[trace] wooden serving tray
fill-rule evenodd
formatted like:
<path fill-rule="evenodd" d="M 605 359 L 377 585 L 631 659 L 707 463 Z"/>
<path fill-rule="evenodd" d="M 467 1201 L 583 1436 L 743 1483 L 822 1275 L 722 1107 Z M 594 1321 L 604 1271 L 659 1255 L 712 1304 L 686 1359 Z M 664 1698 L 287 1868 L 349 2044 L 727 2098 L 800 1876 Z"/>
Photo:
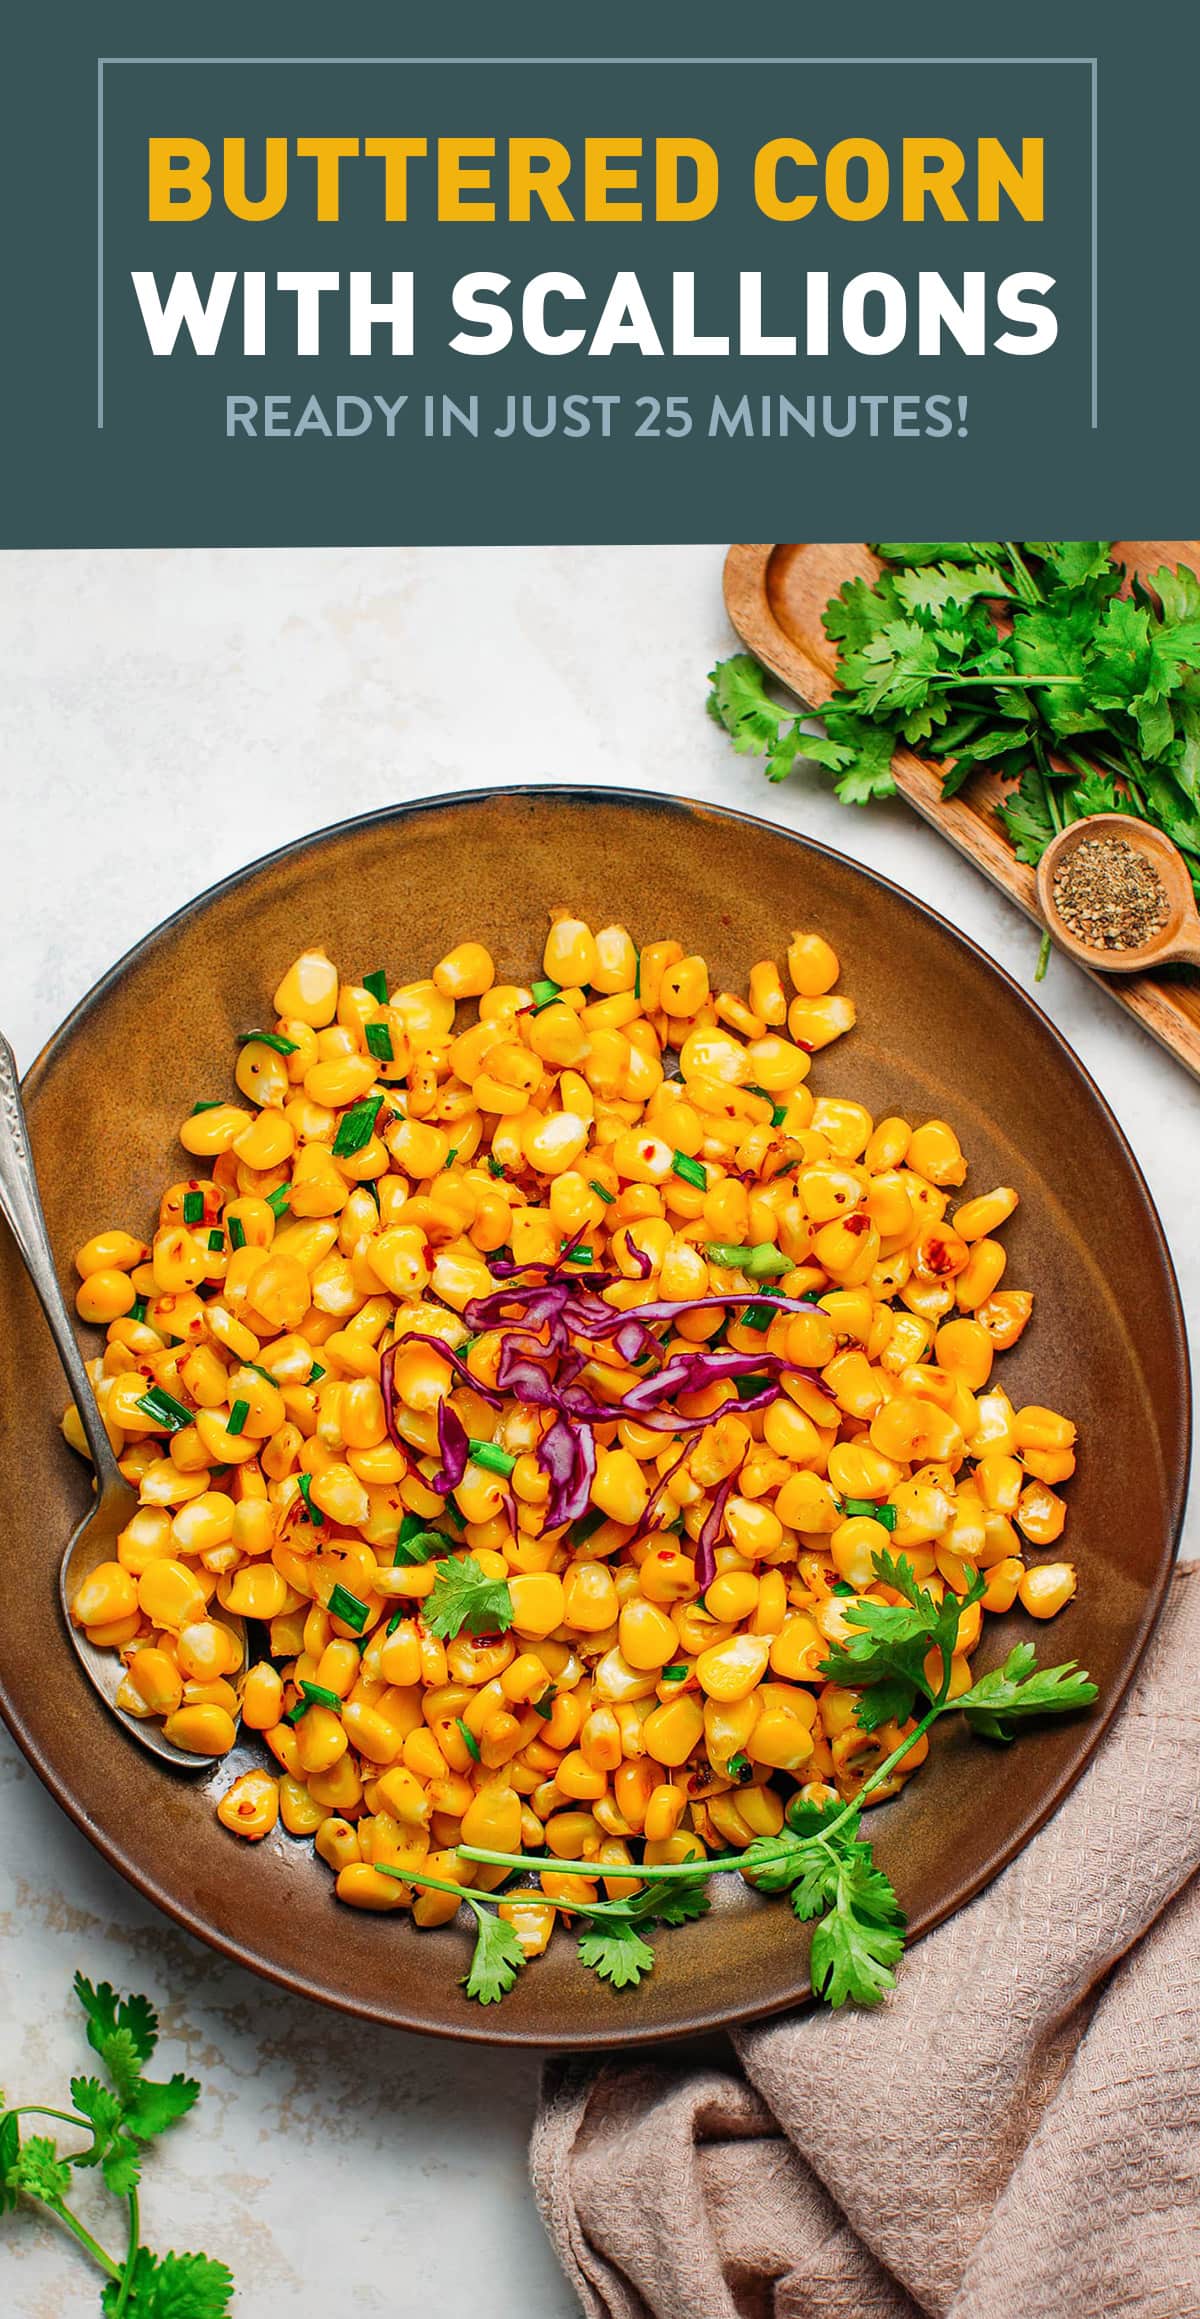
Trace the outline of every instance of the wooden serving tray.
<path fill-rule="evenodd" d="M 882 567 L 864 544 L 735 544 L 729 548 L 724 571 L 725 602 L 733 625 L 748 649 L 812 711 L 818 711 L 836 686 L 836 652 L 822 628 L 821 615 L 829 598 L 852 576 L 874 581 Z M 956 797 L 944 798 L 939 770 L 905 747 L 892 760 L 898 791 L 1039 924 L 1034 870 L 1017 860 L 993 809 L 1006 788 L 996 773 L 980 768 Z M 1110 997 L 1129 1012 L 1195 1075 L 1200 1078 L 1200 975 L 1184 966 L 1142 976 L 1091 975 Z M 1164 563 L 1200 567 L 1200 541 L 1136 541 L 1115 543 L 1114 558 L 1146 578 Z"/>

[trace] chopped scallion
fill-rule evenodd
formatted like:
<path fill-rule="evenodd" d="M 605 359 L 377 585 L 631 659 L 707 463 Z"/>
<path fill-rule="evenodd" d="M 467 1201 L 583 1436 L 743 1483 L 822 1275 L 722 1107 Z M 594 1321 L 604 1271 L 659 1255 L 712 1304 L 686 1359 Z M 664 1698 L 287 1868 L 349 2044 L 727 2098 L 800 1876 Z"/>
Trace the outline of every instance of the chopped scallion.
<path fill-rule="evenodd" d="M 357 1635 L 362 1633 L 369 1615 L 369 1606 L 339 1583 L 334 1586 L 326 1606 L 331 1616 L 350 1626 Z"/>
<path fill-rule="evenodd" d="M 843 1597 L 852 1597 L 855 1593 L 855 1588 L 844 1580 L 839 1579 L 833 1583 L 831 1591 L 834 1596 Z"/>
<path fill-rule="evenodd" d="M 388 982 L 386 974 L 383 970 L 374 970 L 364 976 L 362 985 L 376 1000 L 382 1006 L 388 1002 Z"/>
<path fill-rule="evenodd" d="M 220 1228 L 215 1228 L 209 1231 L 207 1244 L 209 1251 L 215 1253 L 223 1250 L 225 1243 L 225 1234 Z"/>
<path fill-rule="evenodd" d="M 763 1375 L 737 1377 L 733 1380 L 739 1401 L 749 1400 L 766 1389 L 771 1382 L 769 1378 Z"/>
<path fill-rule="evenodd" d="M 147 1300 L 143 1298 L 137 1298 L 130 1311 L 129 1318 L 139 1323 L 145 1323 L 147 1308 Z"/>
<path fill-rule="evenodd" d="M 193 1413 L 161 1387 L 154 1385 L 140 1399 L 137 1405 L 141 1411 L 157 1423 L 164 1425 L 170 1433 L 174 1433 L 182 1430 L 193 1423 Z"/>
<path fill-rule="evenodd" d="M 765 1280 L 780 1277 L 793 1269 L 793 1262 L 769 1241 L 750 1246 L 735 1244 L 710 1243 L 705 1245 L 704 1253 L 709 1262 L 728 1269 L 740 1270 L 753 1280 Z"/>
<path fill-rule="evenodd" d="M 267 1205 L 271 1208 L 277 1219 L 283 1215 L 288 1209 L 290 1204 L 290 1185 L 279 1185 L 267 1197 Z"/>
<path fill-rule="evenodd" d="M 617 1195 L 594 1179 L 589 1179 L 589 1188 L 606 1204 L 613 1204 Z"/>
<path fill-rule="evenodd" d="M 495 1179 L 503 1179 L 506 1173 L 505 1165 L 496 1159 L 494 1155 L 489 1154 L 487 1162 L 489 1174 Z"/>
<path fill-rule="evenodd" d="M 182 1210 L 182 1221 L 185 1226 L 201 1223 L 204 1217 L 204 1193 L 199 1191 L 188 1191 L 183 1195 Z"/>
<path fill-rule="evenodd" d="M 389 1026 L 385 1023 L 372 1022 L 365 1025 L 365 1036 L 368 1050 L 375 1058 L 388 1062 L 394 1061 L 394 1052 Z"/>
<path fill-rule="evenodd" d="M 680 1682 L 686 1680 L 690 1671 L 687 1663 L 673 1663 L 663 1667 L 660 1671 L 660 1680 L 672 1683 Z"/>
<path fill-rule="evenodd" d="M 225 1429 L 228 1433 L 237 1436 L 242 1434 L 250 1412 L 248 1401 L 240 1397 L 232 1405 Z"/>
<path fill-rule="evenodd" d="M 471 1461 L 483 1469 L 505 1477 L 511 1474 L 516 1464 L 516 1457 L 493 1443 L 484 1440 L 470 1439 L 468 1447 L 468 1454 Z"/>
<path fill-rule="evenodd" d="M 577 1246 L 564 1251 L 563 1259 L 565 1263 L 581 1266 L 590 1266 L 594 1263 L 593 1251 L 587 1247 Z"/>
<path fill-rule="evenodd" d="M 551 1714 L 554 1700 L 557 1695 L 554 1685 L 550 1684 L 546 1689 L 536 1700 L 532 1702 L 535 1713 L 544 1720 L 548 1719 Z"/>
<path fill-rule="evenodd" d="M 221 1108 L 222 1099 L 205 1099 L 196 1102 L 193 1106 L 191 1116 L 195 1116 L 212 1108 Z"/>
<path fill-rule="evenodd" d="M 381 1095 L 369 1095 L 345 1111 L 341 1117 L 332 1147 L 333 1157 L 350 1157 L 362 1150 L 371 1141 L 383 1099 Z"/>
<path fill-rule="evenodd" d="M 533 981 L 531 987 L 534 1011 L 538 1011 L 552 1003 L 560 996 L 562 986 L 548 978 L 544 978 Z"/>
<path fill-rule="evenodd" d="M 677 1177 L 695 1188 L 707 1190 L 708 1181 L 706 1169 L 700 1162 L 676 1150 L 672 1160 L 672 1172 Z"/>
<path fill-rule="evenodd" d="M 304 1503 L 309 1523 L 315 1527 L 322 1526 L 324 1522 L 323 1511 L 313 1503 L 311 1492 L 311 1476 L 303 1472 L 298 1475 L 299 1491 Z"/>
<path fill-rule="evenodd" d="M 896 1528 L 897 1509 L 894 1505 L 857 1498 L 845 1498 L 843 1509 L 846 1518 L 866 1517 L 874 1520 L 890 1532 Z"/>
<path fill-rule="evenodd" d="M 428 1527 L 421 1517 L 407 1513 L 403 1518 L 393 1556 L 393 1566 L 416 1566 L 449 1554 L 451 1550 L 451 1542 L 441 1533 Z"/>
<path fill-rule="evenodd" d="M 302 1696 L 286 1713 L 284 1720 L 290 1725 L 295 1727 L 308 1711 L 311 1702 Z"/>
<path fill-rule="evenodd" d="M 573 1524 L 571 1534 L 571 1541 L 574 1547 L 584 1543 L 600 1529 L 608 1518 L 603 1510 L 593 1507 Z"/>
<path fill-rule="evenodd" d="M 246 1240 L 244 1225 L 240 1217 L 231 1214 L 228 1224 L 229 1238 L 231 1247 L 235 1252 L 244 1247 Z"/>
<path fill-rule="evenodd" d="M 298 1043 L 276 1033 L 256 1030 L 238 1035 L 236 1044 L 243 1046 L 253 1043 L 261 1043 L 284 1057 L 298 1051 Z"/>
<path fill-rule="evenodd" d="M 305 1679 L 300 1679 L 299 1687 L 308 1704 L 323 1705 L 335 1713 L 340 1713 L 343 1703 L 341 1697 L 334 1691 Z"/>
<path fill-rule="evenodd" d="M 752 1768 L 746 1755 L 739 1751 L 729 1758 L 726 1768 L 730 1777 L 743 1784 L 752 1778 Z"/>
<path fill-rule="evenodd" d="M 456 1723 L 469 1754 L 476 1763 L 481 1762 L 481 1752 L 478 1740 L 462 1718 L 457 1716 Z"/>
<path fill-rule="evenodd" d="M 326 1375 L 326 1370 L 321 1364 L 314 1362 L 307 1381 L 310 1386 L 317 1382 Z"/>

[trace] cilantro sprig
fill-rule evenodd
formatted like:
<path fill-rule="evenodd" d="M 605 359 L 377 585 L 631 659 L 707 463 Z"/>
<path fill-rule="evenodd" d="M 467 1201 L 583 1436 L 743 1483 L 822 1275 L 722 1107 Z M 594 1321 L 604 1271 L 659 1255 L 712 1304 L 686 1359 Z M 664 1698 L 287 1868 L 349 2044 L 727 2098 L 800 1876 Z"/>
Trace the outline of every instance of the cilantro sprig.
<path fill-rule="evenodd" d="M 768 779 L 779 780 L 805 762 L 831 773 L 840 800 L 858 805 L 893 792 L 892 754 L 906 743 L 941 767 L 944 795 L 953 796 L 982 765 L 1015 785 L 996 812 L 1020 860 L 1035 866 L 1058 829 L 1079 818 L 1114 810 L 1145 818 L 1163 830 L 1183 852 L 1200 895 L 1200 578 L 1186 567 L 1163 567 L 1122 595 L 1125 572 L 1111 559 L 1111 542 L 876 542 L 884 568 L 875 584 L 851 579 L 827 605 L 822 622 L 838 654 L 837 687 L 820 712 L 824 733 L 815 736 L 769 693 L 764 669 L 745 652 L 718 664 L 710 674 L 709 710 L 740 752 L 763 756 Z"/>
<path fill-rule="evenodd" d="M 819 1669 L 822 1676 L 858 1690 L 857 1722 L 866 1733 L 893 1722 L 909 1726 L 850 1801 L 793 1798 L 779 1834 L 755 1838 L 743 1851 L 677 1863 L 630 1863 L 631 1892 L 603 1900 L 583 1897 L 599 1874 L 614 1875 L 596 1864 L 459 1844 L 459 1858 L 517 1873 L 548 1871 L 581 1879 L 581 1897 L 555 1902 L 583 1921 L 579 1960 L 617 1990 L 635 1987 L 654 1967 L 653 1929 L 683 1924 L 707 1913 L 711 1877 L 737 1871 L 764 1895 L 786 1895 L 798 1920 L 813 1923 L 811 1969 L 814 1992 L 831 2006 L 879 2004 L 893 1986 L 904 1947 L 906 1921 L 894 1889 L 860 1834 L 862 1807 L 945 1712 L 960 1713 L 979 1735 L 1006 1742 L 1032 1720 L 1086 1708 L 1097 1696 L 1096 1685 L 1073 1663 L 1039 1669 L 1032 1644 L 1017 1644 L 1003 1664 L 951 1698 L 952 1667 L 961 1613 L 979 1598 L 985 1582 L 977 1573 L 961 1597 L 948 1591 L 940 1602 L 918 1582 L 910 1560 L 883 1549 L 873 1556 L 876 1579 L 898 1600 L 887 1604 L 859 1597 L 847 1601 L 845 1637 Z M 476 1950 L 463 1986 L 480 2003 L 498 2002 L 512 1986 L 524 1960 L 513 1928 L 494 1914 L 496 1904 L 477 1892 L 407 1869 L 387 1870 L 401 1881 L 457 1894 L 476 1917 Z"/>
<path fill-rule="evenodd" d="M 431 1633 L 446 1641 L 453 1638 L 465 1627 L 474 1636 L 505 1631 L 513 1623 L 513 1603 L 506 1580 L 489 1579 L 472 1553 L 436 1562 L 433 1588 L 423 1603 L 424 1623 Z"/>
<path fill-rule="evenodd" d="M 157 2047 L 158 2019 L 145 1996 L 120 1997 L 106 1981 L 96 1986 L 77 1973 L 73 1989 L 85 2015 L 87 2040 L 98 2059 L 102 2075 L 78 2075 L 70 2081 L 71 2110 L 24 2104 L 0 2112 L 0 2214 L 16 2210 L 24 2198 L 52 2215 L 76 2240 L 106 2276 L 99 2303 L 105 2319 L 224 2319 L 235 2284 L 226 2264 L 203 2254 L 155 2254 L 141 2242 L 139 2191 L 143 2155 L 148 2144 L 191 2109 L 200 2094 L 198 2083 L 177 2073 L 168 2079 L 150 2079 L 144 2072 Z M 108 2190 L 126 2205 L 128 2242 L 121 2258 L 107 2252 L 70 2205 L 75 2170 L 98 2169 Z M 23 2134 L 21 2121 L 31 2116 L 52 2121 L 87 2137 L 81 2149 L 62 2153 L 51 2134 Z"/>

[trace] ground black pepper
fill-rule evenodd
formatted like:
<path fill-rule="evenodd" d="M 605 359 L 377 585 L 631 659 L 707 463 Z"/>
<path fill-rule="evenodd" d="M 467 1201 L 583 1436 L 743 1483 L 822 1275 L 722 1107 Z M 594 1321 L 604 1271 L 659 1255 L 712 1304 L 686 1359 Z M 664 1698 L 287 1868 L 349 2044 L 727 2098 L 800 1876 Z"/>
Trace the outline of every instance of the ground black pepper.
<path fill-rule="evenodd" d="M 1146 856 L 1119 837 L 1084 838 L 1071 849 L 1055 872 L 1053 883 L 1054 901 L 1068 930 L 1082 943 L 1094 949 L 1125 950 L 1141 947 L 1161 929 L 1168 915 L 1168 896 L 1156 869 Z"/>

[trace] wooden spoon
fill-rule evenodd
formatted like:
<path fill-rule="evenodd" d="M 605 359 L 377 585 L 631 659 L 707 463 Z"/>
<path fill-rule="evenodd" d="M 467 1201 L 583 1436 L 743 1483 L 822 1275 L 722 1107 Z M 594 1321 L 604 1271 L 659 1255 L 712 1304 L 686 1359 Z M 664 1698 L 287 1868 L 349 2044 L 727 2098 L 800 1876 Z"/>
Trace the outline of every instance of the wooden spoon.
<path fill-rule="evenodd" d="M 1037 896 L 1045 922 L 1055 942 L 1080 964 L 1098 972 L 1120 974 L 1144 973 L 1174 962 L 1200 966 L 1200 919 L 1189 871 L 1180 851 L 1162 831 L 1147 822 L 1119 813 L 1107 813 L 1079 819 L 1057 834 L 1042 857 L 1036 875 Z M 1138 945 L 1118 950 L 1085 944 L 1067 925 L 1054 898 L 1055 875 L 1079 843 L 1088 838 L 1122 840 L 1151 864 L 1164 890 L 1168 907 L 1163 923 L 1149 939 Z"/>

